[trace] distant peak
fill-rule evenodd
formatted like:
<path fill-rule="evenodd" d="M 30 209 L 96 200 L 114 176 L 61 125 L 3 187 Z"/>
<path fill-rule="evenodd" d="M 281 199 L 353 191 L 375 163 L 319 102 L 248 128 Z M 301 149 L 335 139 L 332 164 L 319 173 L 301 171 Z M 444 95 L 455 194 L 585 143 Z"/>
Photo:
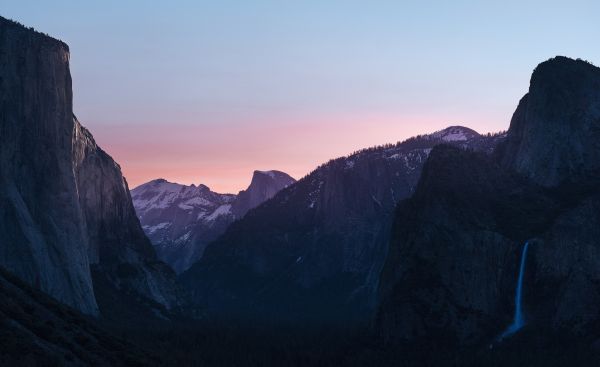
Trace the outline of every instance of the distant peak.
<path fill-rule="evenodd" d="M 271 185 L 271 184 L 287 186 L 297 181 L 294 178 L 283 172 L 275 170 L 268 170 L 264 171 L 260 170 L 254 170 L 250 185 L 246 190 L 250 190 L 252 187 L 256 187 L 264 185 Z"/>
<path fill-rule="evenodd" d="M 455 126 L 450 126 L 442 130 L 430 134 L 430 136 L 446 141 L 466 141 L 480 136 L 480 134 L 474 130 L 463 126 L 457 125 L 453 125 Z"/>
<path fill-rule="evenodd" d="M 273 170 L 262 171 L 260 170 L 255 170 L 253 173 L 253 177 L 260 176 L 260 175 L 264 176 L 268 176 L 274 179 L 279 178 L 283 178 L 290 179 L 295 181 L 292 177 L 288 175 L 288 174 L 281 171 Z"/>
<path fill-rule="evenodd" d="M 168 183 L 168 181 L 162 178 L 158 178 L 160 179 L 155 179 L 141 184 L 130 190 L 133 192 L 138 192 L 141 190 L 145 190 L 149 188 L 153 188 L 161 186 L 167 183 Z"/>
<path fill-rule="evenodd" d="M 472 134 L 479 135 L 476 131 L 467 127 L 460 125 L 452 125 L 448 127 L 437 132 L 446 134 L 456 132 L 463 132 Z"/>
<path fill-rule="evenodd" d="M 201 191 L 210 191 L 210 188 L 207 186 L 203 184 L 198 184 L 197 188 Z M 195 185 L 193 184 L 190 186 L 195 187 Z"/>

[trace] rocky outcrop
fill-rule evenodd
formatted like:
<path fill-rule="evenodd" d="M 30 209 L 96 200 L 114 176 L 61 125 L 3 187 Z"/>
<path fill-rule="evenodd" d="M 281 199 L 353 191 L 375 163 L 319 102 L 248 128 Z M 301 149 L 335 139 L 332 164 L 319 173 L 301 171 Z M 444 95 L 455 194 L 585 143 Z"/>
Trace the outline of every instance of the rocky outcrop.
<path fill-rule="evenodd" d="M 545 186 L 555 186 L 599 176 L 600 164 L 600 76 L 598 68 L 582 60 L 574 60 L 560 56 L 540 64 L 532 74 L 529 91 L 520 102 L 511 122 L 506 145 L 503 150 L 503 164 Z"/>
<path fill-rule="evenodd" d="M 502 136 L 484 137 L 469 129 L 455 126 L 433 134 L 413 138 L 399 144 L 367 149 L 349 156 L 330 161 L 250 212 L 242 219 L 232 224 L 220 238 L 208 246 L 202 259 L 179 277 L 191 292 L 196 303 L 212 312 L 230 317 L 259 318 L 297 322 L 303 320 L 326 322 L 365 321 L 373 309 L 380 271 L 387 251 L 391 221 L 396 203 L 412 194 L 428 154 L 435 145 L 445 143 L 477 149 L 489 150 Z"/>
<path fill-rule="evenodd" d="M 73 115 L 71 81 L 69 69 L 69 50 L 65 44 L 0 17 L 0 137 L 0 265 L 35 287 L 44 291 L 61 301 L 87 314 L 98 315 L 90 265 L 111 279 L 115 288 L 124 288 L 169 307 L 174 306 L 174 274 L 168 267 L 157 261 L 153 248 L 143 232 L 135 214 L 127 186 L 118 165 L 96 145 L 90 133 L 82 127 Z"/>
<path fill-rule="evenodd" d="M 585 62 L 558 57 L 539 65 L 533 75 L 529 92 L 521 101 L 513 117 L 506 142 L 500 144 L 492 155 L 484 155 L 443 147 L 434 149 L 424 171 L 415 195 L 398 206 L 389 253 L 381 278 L 380 293 L 381 304 L 376 321 L 377 329 L 387 341 L 402 343 L 416 343 L 421 346 L 461 345 L 486 346 L 495 342 L 512 320 L 521 253 L 525 242 L 529 241 L 529 255 L 525 260 L 522 293 L 522 306 L 528 339 L 521 339 L 519 345 L 534 345 L 541 340 L 574 340 L 585 349 L 593 340 L 600 321 L 600 248 L 597 242 L 600 219 L 598 215 L 600 193 L 596 158 L 600 152 L 595 133 L 600 128 L 599 69 Z"/>
<path fill-rule="evenodd" d="M 272 197 L 281 190 L 297 181 L 282 171 L 270 170 L 272 171 L 254 171 L 252 179 L 248 188 L 239 192 L 232 206 L 231 210 L 236 219 L 240 219 L 251 209 L 253 209 Z"/>
<path fill-rule="evenodd" d="M 242 217 L 250 210 L 273 196 L 277 192 L 296 181 L 288 175 L 278 171 L 255 171 L 250 185 L 247 190 L 240 191 L 238 195 L 217 193 L 212 191 L 205 185 L 193 185 L 188 186 L 169 182 L 163 179 L 157 179 L 141 185 L 131 191 L 134 205 L 144 230 L 154 245 L 160 259 L 170 264 L 177 273 L 186 270 L 202 256 L 206 245 L 220 236 L 232 222 Z"/>
<path fill-rule="evenodd" d="M 169 309 L 177 305 L 177 293 L 175 285 L 175 274 L 167 265 L 159 261 L 152 245 L 144 233 L 134 209 L 127 184 L 117 163 L 96 144 L 91 134 L 76 121 L 74 135 L 74 156 L 73 160 L 76 177 L 79 201 L 86 229 L 88 244 L 88 257 L 95 274 L 101 273 L 106 278 L 117 288 L 146 297 Z"/>

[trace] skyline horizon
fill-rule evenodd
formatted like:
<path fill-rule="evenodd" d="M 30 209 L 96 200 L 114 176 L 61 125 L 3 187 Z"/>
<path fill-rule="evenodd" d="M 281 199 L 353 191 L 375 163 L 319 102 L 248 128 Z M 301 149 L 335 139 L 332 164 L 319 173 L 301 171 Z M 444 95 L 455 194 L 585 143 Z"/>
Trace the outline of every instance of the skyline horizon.
<path fill-rule="evenodd" d="M 164 180 L 170 183 L 183 185 L 186 186 L 198 186 L 203 185 L 207 187 L 212 191 L 219 194 L 232 194 L 237 195 L 239 192 L 247 189 L 251 182 L 254 172 L 258 172 L 279 171 L 287 174 L 295 180 L 298 181 L 302 179 L 321 166 L 332 160 L 351 156 L 360 150 L 379 147 L 389 144 L 398 144 L 403 142 L 408 139 L 421 135 L 429 135 L 454 127 L 463 127 L 474 131 L 481 135 L 502 133 L 508 131 L 508 126 L 504 130 L 480 132 L 463 124 L 451 124 L 441 129 L 428 132 L 423 132 L 403 138 L 399 140 L 390 142 L 367 146 L 356 149 L 348 153 L 329 158 L 328 159 L 317 164 L 311 169 L 300 176 L 296 176 L 281 168 L 270 168 L 266 169 L 262 168 L 256 168 L 249 171 L 247 183 L 242 188 L 226 191 L 215 189 L 211 186 L 201 181 L 184 181 L 166 177 L 157 177 L 149 179 L 145 181 L 134 184 L 131 184 L 124 172 L 123 174 L 129 186 L 129 190 L 133 190 L 147 183 L 158 180 Z"/>
<path fill-rule="evenodd" d="M 543 1 L 522 2 L 512 0 L 498 4 L 481 4 L 473 0 L 426 4 L 380 1 L 367 4 L 351 1 L 284 3 L 270 0 L 209 2 L 146 2 L 139 0 L 85 4 L 71 0 L 47 2 L 24 0 L 5 5 L 2 15 L 64 41 L 70 47 L 74 110 L 81 123 L 93 133 L 96 140 L 120 165 L 131 188 L 160 177 L 183 184 L 203 184 L 218 192 L 234 193 L 246 188 L 254 170 L 281 170 L 299 179 L 321 164 L 363 148 L 397 142 L 416 135 L 430 133 L 452 125 L 461 125 L 483 133 L 506 130 L 519 100 L 527 91 L 532 70 L 540 63 L 558 55 L 600 63 L 600 51 L 592 47 L 600 31 L 593 14 L 600 12 L 600 4 L 587 0 L 579 0 L 566 4 Z"/>

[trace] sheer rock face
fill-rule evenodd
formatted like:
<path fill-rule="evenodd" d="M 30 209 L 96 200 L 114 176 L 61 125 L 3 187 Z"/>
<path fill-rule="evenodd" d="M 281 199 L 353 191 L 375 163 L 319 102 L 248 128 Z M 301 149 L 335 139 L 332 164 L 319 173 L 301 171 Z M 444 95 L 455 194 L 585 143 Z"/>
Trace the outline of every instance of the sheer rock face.
<path fill-rule="evenodd" d="M 507 139 L 490 156 L 439 147 L 432 152 L 414 196 L 398 205 L 389 253 L 381 278 L 379 310 L 376 323 L 378 331 L 389 341 L 415 342 L 431 345 L 448 343 L 487 345 L 495 340 L 512 321 L 520 257 L 525 240 L 530 243 L 523 284 L 523 308 L 527 329 L 540 337 L 559 334 L 561 338 L 593 338 L 600 323 L 600 248 L 597 239 L 600 234 L 600 193 L 596 158 L 600 152 L 597 138 L 591 139 L 600 127 L 598 116 L 600 85 L 595 84 L 600 76 L 600 69 L 583 62 L 559 57 L 541 64 L 534 73 L 528 95 L 522 99 L 513 118 Z"/>
<path fill-rule="evenodd" d="M 72 96 L 68 48 L 65 44 L 24 28 L 5 19 L 0 18 L 0 249 L 0 265 L 61 301 L 86 313 L 94 314 L 98 312 L 93 292 L 88 259 L 88 240 L 77 193 L 77 184 L 73 169 L 73 151 L 75 124 L 72 111 Z"/>
<path fill-rule="evenodd" d="M 250 210 L 272 197 L 277 192 L 296 181 L 284 172 L 274 171 L 255 171 L 250 185 L 247 190 L 240 191 L 238 195 L 215 193 L 203 184 L 188 186 L 169 182 L 163 179 L 154 180 L 134 188 L 131 192 L 134 205 L 144 230 L 154 245 L 160 259 L 171 265 L 176 272 L 183 272 L 202 257 L 207 244 L 219 237 L 232 222 L 242 217 Z"/>
<path fill-rule="evenodd" d="M 332 322 L 363 321 L 371 315 L 380 272 L 387 250 L 391 221 L 396 203 L 412 193 L 431 148 L 439 144 L 446 143 L 468 148 L 490 150 L 501 137 L 484 137 L 467 128 L 455 126 L 433 134 L 414 138 L 400 144 L 369 149 L 326 163 L 298 182 L 286 188 L 230 226 L 222 236 L 207 247 L 204 257 L 179 277 L 191 292 L 196 303 L 212 312 L 234 317 L 263 318 L 296 322 L 303 320 Z"/>
<path fill-rule="evenodd" d="M 600 247 L 598 240 L 600 233 L 600 189 L 593 193 L 587 194 L 573 206 L 568 205 L 547 230 L 535 238 L 535 250 L 532 254 L 527 301 L 526 305 L 530 322 L 538 326 L 548 327 L 553 330 L 580 337 L 596 336 L 600 320 Z"/>
<path fill-rule="evenodd" d="M 520 102 L 511 122 L 503 162 L 507 166 L 528 177 L 544 186 L 557 186 L 564 183 L 597 176 L 600 169 L 600 74 L 597 67 L 580 60 L 574 60 L 564 57 L 557 57 L 540 64 L 535 70 L 531 78 L 529 92 Z"/>
<path fill-rule="evenodd" d="M 88 257 L 93 268 L 103 273 L 117 288 L 140 294 L 170 309 L 177 304 L 177 296 L 175 288 L 175 274 L 168 266 L 158 260 L 152 245 L 143 231 L 134 209 L 127 184 L 117 163 L 96 144 L 89 132 L 76 121 L 74 136 L 74 169 L 76 173 L 79 200 L 88 238 Z"/>
<path fill-rule="evenodd" d="M 232 206 L 232 212 L 237 219 L 241 218 L 250 210 L 258 206 L 272 197 L 281 190 L 289 186 L 295 182 L 295 179 L 283 172 L 272 170 L 270 171 L 254 171 L 250 185 L 247 189 L 239 192 Z"/>
<path fill-rule="evenodd" d="M 137 220 L 129 194 L 126 182 L 121 173 L 120 168 L 104 151 L 97 146 L 89 131 L 76 122 L 74 133 L 74 169 L 78 186 L 78 194 L 86 225 L 89 241 L 89 247 L 88 256 L 92 264 L 107 263 L 118 261 L 137 261 L 140 256 L 151 260 L 155 260 L 155 255 Z"/>
<path fill-rule="evenodd" d="M 504 170 L 488 155 L 463 151 L 449 147 L 439 147 L 433 151 L 427 163 L 415 194 L 399 205 L 396 214 L 390 249 L 381 278 L 380 294 L 381 302 L 377 323 L 381 333 L 388 340 L 413 340 L 422 338 L 429 343 L 439 343 L 449 340 L 465 343 L 492 341 L 511 321 L 519 258 L 524 241 L 548 226 L 557 215 L 559 204 L 538 186 Z M 537 245 L 532 243 L 532 253 Z"/>
<path fill-rule="evenodd" d="M 166 305 L 173 304 L 172 291 L 173 274 L 166 269 L 160 272 L 150 269 L 157 266 L 153 248 L 143 233 L 135 214 L 125 181 L 117 164 L 96 145 L 92 137 L 73 116 L 72 95 L 68 47 L 63 43 L 0 17 L 0 181 L 0 265 L 30 284 L 46 292 L 61 301 L 88 314 L 98 314 L 89 264 L 94 264 L 113 276 L 113 267 L 125 263 L 137 268 L 141 276 L 130 276 L 126 281 L 115 276 L 115 286 L 131 285 L 133 290 Z"/>

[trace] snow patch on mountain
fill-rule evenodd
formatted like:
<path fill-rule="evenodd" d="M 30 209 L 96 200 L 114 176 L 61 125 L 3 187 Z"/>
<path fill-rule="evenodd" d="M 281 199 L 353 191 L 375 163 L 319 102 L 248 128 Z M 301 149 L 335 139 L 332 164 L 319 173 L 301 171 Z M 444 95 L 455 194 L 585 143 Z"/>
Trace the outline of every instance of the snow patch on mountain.
<path fill-rule="evenodd" d="M 447 141 L 464 141 L 468 139 L 466 135 L 461 131 L 454 131 L 442 137 L 442 140 Z"/>
<path fill-rule="evenodd" d="M 171 226 L 171 223 L 169 222 L 163 222 L 156 225 L 150 226 L 143 226 L 144 231 L 151 234 L 159 230 L 165 229 Z"/>
<path fill-rule="evenodd" d="M 429 133 L 429 137 L 435 139 L 439 139 L 445 142 L 456 142 L 467 141 L 474 138 L 479 137 L 479 134 L 475 131 L 471 129 L 461 126 L 451 126 L 447 128 L 430 134 Z"/>
<path fill-rule="evenodd" d="M 211 202 L 206 199 L 202 197 L 194 197 L 190 199 L 185 201 L 184 203 L 185 205 L 194 207 L 197 206 L 207 206 L 212 204 Z"/>
<path fill-rule="evenodd" d="M 220 216 L 230 214 L 231 212 L 231 204 L 227 204 L 219 206 L 211 215 L 210 215 L 205 219 L 211 221 L 213 220 Z"/>

